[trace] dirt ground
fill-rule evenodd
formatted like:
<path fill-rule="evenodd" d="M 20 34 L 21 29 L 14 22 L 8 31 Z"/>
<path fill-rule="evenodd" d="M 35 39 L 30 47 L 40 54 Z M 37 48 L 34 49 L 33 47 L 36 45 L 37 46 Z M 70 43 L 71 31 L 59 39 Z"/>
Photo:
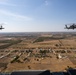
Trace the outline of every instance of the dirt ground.
<path fill-rule="evenodd" d="M 47 56 L 48 54 L 52 56 L 52 58 L 48 57 L 43 58 L 29 57 L 28 57 L 30 61 L 26 61 L 21 63 L 16 62 L 12 63 L 11 64 L 9 60 L 7 60 L 8 63 L 7 68 L 3 71 L 7 72 L 19 70 L 48 70 L 46 69 L 53 71 L 62 71 L 67 69 L 68 67 L 69 66 L 73 68 L 75 68 L 76 66 L 75 62 L 76 64 L 75 57 L 71 57 L 76 54 L 72 51 L 76 49 L 76 39 L 75 38 L 73 39 L 66 39 L 52 40 L 40 42 L 33 43 L 32 41 L 34 40 L 23 40 L 21 43 L 13 45 L 7 49 L 19 50 L 22 51 L 20 50 L 28 49 L 32 49 L 32 48 L 36 50 L 37 49 L 41 49 L 39 48 L 45 49 L 60 50 L 71 50 L 72 52 L 70 54 L 64 53 L 65 54 L 63 55 L 68 57 L 66 58 L 57 59 L 56 54 L 52 53 L 48 53 Z M 13 56 L 20 55 L 18 54 L 22 52 L 17 52 L 15 53 L 11 53 L 10 56 L 8 56 L 8 58 Z M 26 54 L 22 54 L 20 57 L 20 60 L 24 60 L 22 59 L 28 55 L 29 54 L 24 53 Z M 11 58 L 9 59 L 11 60 L 13 59 Z M 61 55 L 63 54 L 61 53 L 60 53 Z M 13 54 L 12 55 L 12 56 L 11 55 L 11 54 Z M 36 60 L 37 59 L 39 60 Z"/>

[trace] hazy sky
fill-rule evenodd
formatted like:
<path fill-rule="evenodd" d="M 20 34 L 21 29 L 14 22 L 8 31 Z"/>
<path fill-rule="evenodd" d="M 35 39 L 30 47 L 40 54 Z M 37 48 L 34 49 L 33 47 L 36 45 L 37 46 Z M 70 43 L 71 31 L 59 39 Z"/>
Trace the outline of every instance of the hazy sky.
<path fill-rule="evenodd" d="M 46 31 L 44 32 L 48 31 L 46 32 L 53 31 L 69 31 L 65 29 L 64 30 L 65 24 L 74 23 L 72 22 L 76 23 L 76 0 L 0 0 L 0 23 L 5 23 L 5 25 L 2 25 L 6 28 L 0 32 L 36 32 L 34 31 L 39 32 L 41 32 Z"/>

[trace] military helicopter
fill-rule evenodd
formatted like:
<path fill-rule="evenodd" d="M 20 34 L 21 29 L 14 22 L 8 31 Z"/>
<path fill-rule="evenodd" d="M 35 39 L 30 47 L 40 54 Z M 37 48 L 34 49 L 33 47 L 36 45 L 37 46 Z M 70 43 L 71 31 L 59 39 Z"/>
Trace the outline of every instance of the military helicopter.
<path fill-rule="evenodd" d="M 2 25 L 4 24 L 0 24 L 1 26 L 0 25 L 0 30 L 4 29 Z"/>
<path fill-rule="evenodd" d="M 67 27 L 68 23 L 67 25 L 64 26 L 66 26 L 65 29 L 73 29 L 73 31 L 76 27 L 76 24 L 74 22 L 73 24 L 69 24 L 70 25 L 68 28 L 68 25 Z"/>

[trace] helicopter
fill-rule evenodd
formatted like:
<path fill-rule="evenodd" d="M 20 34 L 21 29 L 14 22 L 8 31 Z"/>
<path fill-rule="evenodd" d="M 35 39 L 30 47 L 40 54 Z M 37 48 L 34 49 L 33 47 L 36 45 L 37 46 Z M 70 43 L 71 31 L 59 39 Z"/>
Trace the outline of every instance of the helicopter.
<path fill-rule="evenodd" d="M 74 29 L 72 30 L 76 29 L 76 24 L 74 23 L 72 24 L 68 24 L 70 25 L 69 28 L 66 24 L 65 27 L 66 25 L 65 29 Z"/>
<path fill-rule="evenodd" d="M 4 24 L 1 24 L 0 29 L 0 30 L 4 29 L 2 25 Z"/>

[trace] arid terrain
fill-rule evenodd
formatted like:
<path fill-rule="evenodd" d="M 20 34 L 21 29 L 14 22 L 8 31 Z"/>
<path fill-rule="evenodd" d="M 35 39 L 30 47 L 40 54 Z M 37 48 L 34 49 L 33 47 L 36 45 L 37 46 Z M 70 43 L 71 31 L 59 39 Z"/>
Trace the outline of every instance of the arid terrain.
<path fill-rule="evenodd" d="M 76 34 L 74 33 L 68 32 L 62 33 L 64 32 L 54 33 L 56 32 L 52 33 L 51 32 L 47 33 L 39 33 L 35 32 L 37 33 L 8 33 L 0 34 L 0 71 L 3 72 L 9 72 L 21 70 L 47 70 L 47 69 L 51 71 L 64 71 L 68 69 L 69 68 L 76 68 Z"/>

